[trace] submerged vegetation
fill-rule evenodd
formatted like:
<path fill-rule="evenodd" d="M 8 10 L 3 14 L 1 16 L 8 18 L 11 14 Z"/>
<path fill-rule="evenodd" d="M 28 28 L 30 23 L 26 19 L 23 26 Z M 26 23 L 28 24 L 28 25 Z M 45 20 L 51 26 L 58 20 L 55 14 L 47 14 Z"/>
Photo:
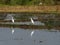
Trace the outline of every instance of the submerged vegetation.
<path fill-rule="evenodd" d="M 28 26 L 27 24 L 9 24 L 9 23 L 12 23 L 11 20 L 4 20 L 4 18 L 0 20 L 0 26 L 3 26 L 3 27 L 6 26 L 6 27 L 11 27 L 12 25 L 13 27 L 19 27 L 19 28 L 34 28 L 34 29 L 37 29 L 38 28 L 39 29 L 39 28 L 48 28 L 48 29 L 51 29 L 51 28 L 57 28 L 57 27 L 60 27 L 60 14 L 52 14 L 50 13 L 50 14 L 44 13 L 44 14 L 43 13 L 39 13 L 39 14 L 33 14 L 31 13 L 29 14 L 29 13 L 25 13 L 23 14 L 23 13 L 20 13 L 20 14 L 15 14 L 15 15 L 9 14 L 12 15 L 14 18 L 15 19 L 15 22 L 19 22 L 20 23 L 20 22 L 23 22 L 24 23 L 24 22 L 31 22 L 30 18 L 32 18 L 34 20 L 35 23 L 37 21 L 41 22 L 45 24 L 45 26 L 42 26 L 42 25 L 34 25 L 34 24 L 29 24 Z M 6 15 L 5 17 L 9 15 Z M 4 17 L 3 15 L 2 17 Z M 8 22 L 8 24 L 6 22 Z M 0 15 L 1 18 L 1 15 Z M 38 23 L 38 22 L 37 22 Z M 1 24 L 2 23 L 2 24 Z M 4 23 L 4 24 L 3 23 Z M 6 23 L 6 24 L 5 23 Z M 60 28 L 59 29 L 60 29 Z"/>

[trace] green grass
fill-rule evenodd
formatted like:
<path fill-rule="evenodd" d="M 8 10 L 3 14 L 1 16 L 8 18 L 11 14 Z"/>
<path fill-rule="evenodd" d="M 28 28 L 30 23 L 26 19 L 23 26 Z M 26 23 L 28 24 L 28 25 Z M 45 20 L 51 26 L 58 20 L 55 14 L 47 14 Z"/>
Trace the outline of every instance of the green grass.
<path fill-rule="evenodd" d="M 3 5 L 7 4 L 8 5 L 39 5 L 40 2 L 42 2 L 42 5 L 55 5 L 56 1 L 52 0 L 0 0 L 0 4 Z"/>

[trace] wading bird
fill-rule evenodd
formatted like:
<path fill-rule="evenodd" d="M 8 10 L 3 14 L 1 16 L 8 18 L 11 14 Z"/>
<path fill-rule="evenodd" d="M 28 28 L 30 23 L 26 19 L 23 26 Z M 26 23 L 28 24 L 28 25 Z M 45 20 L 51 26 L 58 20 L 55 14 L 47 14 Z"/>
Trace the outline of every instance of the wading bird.
<path fill-rule="evenodd" d="M 35 31 L 33 30 L 30 35 L 31 35 L 32 38 L 32 34 L 33 35 Z M 34 24 L 34 22 L 32 18 L 31 19 L 32 24 Z"/>
<path fill-rule="evenodd" d="M 14 20 L 12 16 L 12 21 L 14 24 Z"/>
<path fill-rule="evenodd" d="M 14 18 L 12 16 L 12 23 L 14 23 Z M 12 26 L 12 34 L 14 34 L 14 30 Z"/>
<path fill-rule="evenodd" d="M 34 24 L 34 22 L 32 18 L 31 19 L 32 24 Z"/>

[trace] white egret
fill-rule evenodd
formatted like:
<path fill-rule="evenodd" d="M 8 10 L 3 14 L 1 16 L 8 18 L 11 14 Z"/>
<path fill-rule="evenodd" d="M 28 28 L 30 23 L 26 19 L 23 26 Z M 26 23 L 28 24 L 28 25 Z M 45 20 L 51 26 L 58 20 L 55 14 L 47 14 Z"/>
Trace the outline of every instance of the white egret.
<path fill-rule="evenodd" d="M 31 35 L 31 38 L 34 33 L 34 30 L 33 30 L 30 35 Z M 34 23 L 34 22 L 32 18 L 30 18 L 32 23 L 33 25 Z"/>
<path fill-rule="evenodd" d="M 35 31 L 33 30 L 31 33 L 31 37 L 32 37 Z"/>
<path fill-rule="evenodd" d="M 14 34 L 14 30 L 12 26 L 12 34 Z M 14 18 L 12 16 L 12 21 L 14 24 Z"/>
<path fill-rule="evenodd" d="M 12 21 L 14 24 L 14 20 L 12 16 Z"/>
<path fill-rule="evenodd" d="M 34 24 L 34 22 L 32 18 L 31 19 L 32 24 Z"/>

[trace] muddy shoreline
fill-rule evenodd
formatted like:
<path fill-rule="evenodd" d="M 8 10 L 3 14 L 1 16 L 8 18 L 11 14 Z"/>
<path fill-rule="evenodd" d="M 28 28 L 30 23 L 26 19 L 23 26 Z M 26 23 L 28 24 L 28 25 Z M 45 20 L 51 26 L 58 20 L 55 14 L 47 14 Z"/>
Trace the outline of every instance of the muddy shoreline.
<path fill-rule="evenodd" d="M 11 29 L 11 27 L 15 28 L 19 28 L 28 29 L 53 29 L 60 30 L 60 27 L 59 26 L 53 27 L 46 26 L 34 25 L 27 25 L 23 24 L 25 25 L 21 25 L 9 24 L 0 24 L 0 27 L 10 27 Z"/>

